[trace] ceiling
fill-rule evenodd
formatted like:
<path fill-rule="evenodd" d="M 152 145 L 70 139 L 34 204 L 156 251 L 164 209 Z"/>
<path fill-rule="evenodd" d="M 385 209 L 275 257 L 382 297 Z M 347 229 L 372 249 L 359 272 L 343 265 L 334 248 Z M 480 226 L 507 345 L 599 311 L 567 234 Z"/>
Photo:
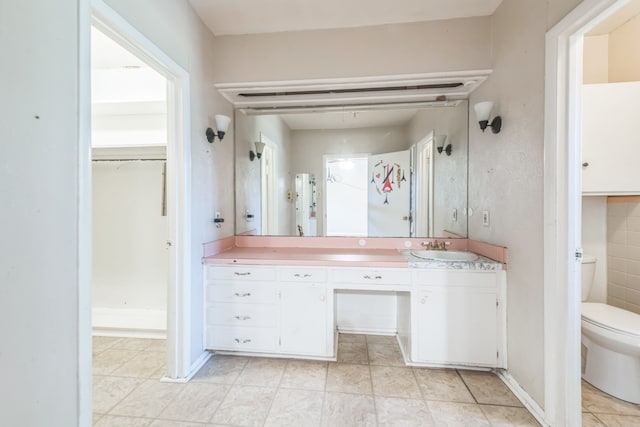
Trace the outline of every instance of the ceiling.
<path fill-rule="evenodd" d="M 194 9 L 214 35 L 234 35 L 357 27 L 439 20 L 491 15 L 503 0 L 312 0 L 189 0 Z"/>

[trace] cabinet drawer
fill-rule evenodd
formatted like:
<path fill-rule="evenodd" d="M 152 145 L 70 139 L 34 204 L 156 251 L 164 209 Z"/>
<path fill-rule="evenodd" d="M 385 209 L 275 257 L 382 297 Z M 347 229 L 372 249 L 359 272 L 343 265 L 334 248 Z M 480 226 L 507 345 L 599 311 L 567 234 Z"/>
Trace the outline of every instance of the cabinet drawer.
<path fill-rule="evenodd" d="M 234 284 L 225 283 L 213 285 L 209 284 L 207 287 L 207 302 L 229 302 L 238 303 L 261 304 L 271 304 L 277 302 L 277 290 L 275 284 L 240 283 Z"/>
<path fill-rule="evenodd" d="M 231 266 L 213 266 L 209 265 L 206 270 L 207 280 L 240 281 L 274 281 L 276 277 L 275 269 L 271 268 L 235 265 Z"/>
<path fill-rule="evenodd" d="M 483 287 L 497 287 L 497 276 L 495 272 L 468 272 L 439 270 L 420 270 L 416 272 L 416 285 L 437 286 L 445 286 L 449 287 L 456 286 Z"/>
<path fill-rule="evenodd" d="M 326 269 L 319 269 L 307 268 L 301 267 L 303 268 L 283 268 L 279 269 L 278 274 L 279 281 L 302 282 L 310 282 L 317 283 L 326 281 Z"/>
<path fill-rule="evenodd" d="M 279 314 L 276 305 L 248 304 L 215 303 L 207 305 L 206 318 L 207 325 L 233 326 L 248 327 L 277 327 Z"/>
<path fill-rule="evenodd" d="M 335 282 L 362 284 L 388 284 L 411 285 L 411 271 L 408 269 L 341 269 L 337 268 L 330 270 L 329 275 L 330 281 Z"/>
<path fill-rule="evenodd" d="M 278 351 L 278 343 L 279 337 L 278 330 L 274 328 L 233 327 L 229 326 L 209 326 L 207 329 L 207 348 L 214 350 L 253 351 L 268 352 L 273 353 Z"/>

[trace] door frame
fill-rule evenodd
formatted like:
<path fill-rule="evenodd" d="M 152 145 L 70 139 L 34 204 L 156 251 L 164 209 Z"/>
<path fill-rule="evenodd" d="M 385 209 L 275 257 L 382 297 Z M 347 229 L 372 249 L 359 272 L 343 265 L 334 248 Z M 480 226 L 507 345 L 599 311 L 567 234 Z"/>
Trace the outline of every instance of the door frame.
<path fill-rule="evenodd" d="M 583 39 L 584 34 L 603 19 L 626 4 L 629 0 L 585 0 L 546 33 L 545 84 L 544 192 L 544 342 L 545 383 L 544 421 L 550 425 L 581 426 L 581 326 L 580 309 L 581 305 L 580 260 L 576 253 L 581 247 L 581 103 Z"/>
<path fill-rule="evenodd" d="M 167 370 L 165 380 L 178 380 L 187 378 L 190 374 L 191 362 L 191 321 L 191 231 L 190 220 L 191 194 L 190 175 L 191 171 L 190 134 L 190 74 L 174 61 L 102 0 L 91 0 L 92 24 L 128 50 L 142 59 L 167 79 L 167 206 L 167 213 L 169 225 L 169 269 L 167 300 Z M 82 179 L 91 182 L 90 154 L 85 160 L 87 164 L 81 164 Z M 91 234 L 91 205 L 83 207 L 89 210 L 82 225 L 85 232 Z M 90 187 L 84 191 L 83 197 L 87 200 L 91 200 L 91 191 Z M 82 149 L 91 151 L 90 145 Z M 88 32 L 84 37 L 90 38 Z"/>

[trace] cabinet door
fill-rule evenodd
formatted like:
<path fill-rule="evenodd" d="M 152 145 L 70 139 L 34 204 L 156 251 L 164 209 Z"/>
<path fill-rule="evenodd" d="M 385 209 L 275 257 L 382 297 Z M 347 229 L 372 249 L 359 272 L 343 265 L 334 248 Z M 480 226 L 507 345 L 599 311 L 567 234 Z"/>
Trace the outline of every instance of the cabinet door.
<path fill-rule="evenodd" d="M 433 287 L 419 291 L 417 306 L 418 320 L 418 356 L 421 362 L 477 365 L 482 366 L 497 366 L 497 319 L 496 294 L 494 289 L 454 288 Z"/>
<path fill-rule="evenodd" d="M 294 284 L 290 285 L 281 285 L 280 289 L 281 301 L 280 309 L 281 315 L 281 352 L 290 354 L 322 356 L 331 356 L 333 352 L 333 342 L 332 331 L 329 324 L 328 307 L 328 291 L 326 287 L 303 284 Z"/>

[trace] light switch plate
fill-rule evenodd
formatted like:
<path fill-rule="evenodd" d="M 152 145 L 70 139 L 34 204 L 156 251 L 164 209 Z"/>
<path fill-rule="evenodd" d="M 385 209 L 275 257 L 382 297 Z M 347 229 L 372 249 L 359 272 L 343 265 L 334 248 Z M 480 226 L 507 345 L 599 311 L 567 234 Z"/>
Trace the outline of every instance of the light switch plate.
<path fill-rule="evenodd" d="M 483 212 L 482 210 L 482 222 L 483 226 L 487 226 L 487 228 L 490 224 L 490 217 L 489 212 L 488 210 L 484 210 Z"/>

